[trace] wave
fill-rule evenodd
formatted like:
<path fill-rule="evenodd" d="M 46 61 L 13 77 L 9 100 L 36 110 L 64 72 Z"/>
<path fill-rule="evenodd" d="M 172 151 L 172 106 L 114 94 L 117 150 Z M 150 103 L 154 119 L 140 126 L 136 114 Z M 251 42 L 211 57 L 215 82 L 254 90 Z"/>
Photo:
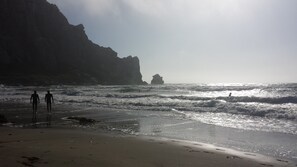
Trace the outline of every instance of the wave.
<path fill-rule="evenodd" d="M 256 86 L 251 86 L 253 87 L 247 86 L 248 87 L 236 86 L 222 86 L 218 87 L 216 86 L 212 87 L 206 86 L 200 86 L 196 87 L 191 87 L 188 89 L 192 91 L 203 92 L 208 92 L 217 91 L 215 92 L 224 91 L 246 91 L 258 89 L 262 89 L 262 87 Z"/>
<path fill-rule="evenodd" d="M 54 97 L 57 102 L 78 105 L 85 105 L 95 107 L 104 107 L 121 109 L 163 111 L 168 112 L 175 110 L 187 112 L 204 113 L 225 113 L 235 115 L 245 115 L 255 117 L 288 120 L 297 120 L 297 84 L 290 85 L 278 85 L 265 87 L 257 86 L 208 86 L 186 85 L 128 86 L 67 86 L 51 87 Z M 0 87 L 1 91 L 0 101 L 8 101 L 17 100 L 27 102 L 31 94 L 34 87 Z M 216 93 L 219 91 L 227 91 L 225 90 L 241 91 L 234 93 L 239 96 L 222 96 L 229 93 L 222 92 Z M 46 87 L 41 87 L 37 90 L 46 90 Z M 193 90 L 196 95 L 192 94 L 191 90 Z M 196 93 L 201 90 L 202 93 Z M 204 91 L 209 91 L 206 94 Z"/>
<path fill-rule="evenodd" d="M 80 92 L 75 90 L 65 90 L 61 92 L 61 94 L 71 96 L 79 96 L 80 94 Z"/>
<path fill-rule="evenodd" d="M 121 89 L 118 91 L 122 93 L 133 92 L 139 92 L 142 90 L 135 88 L 130 87 L 126 87 Z"/>
<path fill-rule="evenodd" d="M 208 101 L 203 101 L 192 104 L 196 107 L 216 107 L 225 102 L 221 101 L 222 100 L 206 100 Z"/>
<path fill-rule="evenodd" d="M 207 113 L 225 113 L 235 115 L 245 115 L 249 116 L 266 118 L 286 120 L 293 120 L 297 121 L 297 113 L 296 111 L 297 105 L 294 104 L 290 105 L 273 105 L 262 103 L 261 104 L 255 103 L 240 103 L 228 102 L 224 100 L 218 99 L 205 100 L 195 101 L 181 102 L 177 100 L 173 100 L 161 99 L 157 100 L 137 99 L 133 99 L 135 98 L 125 100 L 121 100 L 111 101 L 108 99 L 89 99 L 91 98 L 83 99 L 68 99 L 60 100 L 61 103 L 79 104 L 97 107 L 104 107 L 122 109 L 141 110 L 139 111 L 145 110 L 167 112 L 174 110 L 186 112 Z"/>
<path fill-rule="evenodd" d="M 253 97 L 242 96 L 244 97 L 219 97 L 216 99 L 226 100 L 224 101 L 233 102 L 249 102 L 264 103 L 275 104 L 279 104 L 292 103 L 297 104 L 297 97 L 293 96 L 285 97 L 257 97 L 251 96 Z"/>
<path fill-rule="evenodd" d="M 240 106 L 228 107 L 231 108 L 231 109 L 229 113 L 239 115 L 245 115 L 259 117 L 276 119 L 295 120 L 297 119 L 297 113 L 292 110 L 288 109 L 285 109 L 277 107 L 276 108 L 270 107 L 260 107 L 260 108 L 256 105 L 247 106 L 245 105 L 238 105 Z"/>
<path fill-rule="evenodd" d="M 140 94 L 108 94 L 104 96 L 107 98 L 132 98 L 130 99 L 137 98 L 145 98 L 152 97 L 156 97 L 156 95 L 152 95 Z"/>
<path fill-rule="evenodd" d="M 158 96 L 161 98 L 166 98 L 183 100 L 198 101 L 220 100 L 223 100 L 227 102 L 235 103 L 240 102 L 244 102 L 248 103 L 251 102 L 260 103 L 277 104 L 281 104 L 290 103 L 297 104 L 297 98 L 296 96 L 278 97 L 267 97 L 243 96 L 222 97 L 214 97 L 216 98 L 208 97 L 189 96 Z"/>

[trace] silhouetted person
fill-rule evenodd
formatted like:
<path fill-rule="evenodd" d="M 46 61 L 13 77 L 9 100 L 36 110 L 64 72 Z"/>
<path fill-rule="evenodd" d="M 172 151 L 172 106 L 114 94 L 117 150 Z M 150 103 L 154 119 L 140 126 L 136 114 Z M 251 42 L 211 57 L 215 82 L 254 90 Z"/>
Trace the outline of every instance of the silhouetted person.
<path fill-rule="evenodd" d="M 30 102 L 31 103 L 33 104 L 33 112 L 32 123 L 36 123 L 37 119 L 37 104 L 40 103 L 40 100 L 38 95 L 36 91 L 33 91 L 35 92 L 31 95 Z"/>
<path fill-rule="evenodd" d="M 229 97 L 233 96 L 232 95 L 231 91 L 229 94 Z"/>
<path fill-rule="evenodd" d="M 53 96 L 50 92 L 51 91 L 47 91 L 47 94 L 45 96 L 45 101 L 47 104 L 47 120 L 49 126 L 51 123 L 51 105 L 54 101 Z"/>

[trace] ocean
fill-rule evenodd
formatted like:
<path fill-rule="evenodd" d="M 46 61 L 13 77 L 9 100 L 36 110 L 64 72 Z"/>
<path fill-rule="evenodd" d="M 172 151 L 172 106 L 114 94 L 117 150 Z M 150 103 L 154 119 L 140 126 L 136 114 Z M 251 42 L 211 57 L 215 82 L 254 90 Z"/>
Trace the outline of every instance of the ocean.
<path fill-rule="evenodd" d="M 246 152 L 253 152 L 290 160 L 297 162 L 297 84 L 164 84 L 166 85 L 124 86 L 105 86 L 101 85 L 91 86 L 75 86 L 55 85 L 47 87 L 11 86 L 0 85 L 0 103 L 21 103 L 28 104 L 30 96 L 35 89 L 38 92 L 42 101 L 47 90 L 50 90 L 54 97 L 56 104 L 67 105 L 93 111 L 91 115 L 83 115 L 81 110 L 79 114 L 96 120 L 114 122 L 122 122 L 121 126 L 112 126 L 109 130 L 118 130 L 133 135 L 139 135 L 160 137 L 202 142 Z"/>

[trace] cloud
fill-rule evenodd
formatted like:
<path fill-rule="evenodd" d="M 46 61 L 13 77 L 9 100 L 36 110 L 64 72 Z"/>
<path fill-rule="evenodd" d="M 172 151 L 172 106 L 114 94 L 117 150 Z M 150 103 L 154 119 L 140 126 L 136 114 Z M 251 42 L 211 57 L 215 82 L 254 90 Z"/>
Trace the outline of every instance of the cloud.
<path fill-rule="evenodd" d="M 61 7 L 65 7 L 79 9 L 83 12 L 88 14 L 91 16 L 106 16 L 110 15 L 117 16 L 124 15 L 128 12 L 130 13 L 139 14 L 148 17 L 153 17 L 156 19 L 174 19 L 189 19 L 193 21 L 199 19 L 217 17 L 230 17 L 241 16 L 248 11 L 246 7 L 252 5 L 257 1 L 243 0 L 240 1 L 236 0 L 219 0 L 221 1 L 213 0 L 62 0 L 48 0 L 51 2 L 57 4 Z M 256 3 L 260 5 L 260 2 Z"/>
<path fill-rule="evenodd" d="M 119 11 L 118 6 L 120 1 L 114 0 L 47 0 L 50 2 L 58 5 L 59 7 L 60 8 L 71 9 L 82 12 L 82 13 L 86 13 L 90 16 L 104 16 L 110 14 L 112 14 L 117 15 Z"/>
<path fill-rule="evenodd" d="M 209 71 L 225 71 L 233 77 L 234 66 L 242 73 L 250 74 L 256 78 L 264 78 L 255 72 L 251 72 L 250 67 L 255 71 L 268 71 L 276 67 L 278 63 L 283 62 L 282 67 L 279 71 L 291 73 L 297 66 L 293 64 L 296 62 L 297 26 L 296 20 L 297 16 L 297 1 L 293 0 L 280 1 L 276 0 L 47 0 L 53 3 L 57 4 L 72 24 L 83 23 L 90 39 L 101 45 L 109 46 L 116 50 L 120 56 L 135 55 L 141 59 L 141 65 L 144 76 L 149 77 L 157 71 L 172 77 L 172 82 L 176 73 L 188 73 L 190 78 L 198 74 L 205 77 L 205 81 L 209 79 Z M 212 77 L 220 77 L 214 73 Z M 288 61 L 283 61 L 285 56 Z M 242 76 L 238 74 L 238 79 Z"/>

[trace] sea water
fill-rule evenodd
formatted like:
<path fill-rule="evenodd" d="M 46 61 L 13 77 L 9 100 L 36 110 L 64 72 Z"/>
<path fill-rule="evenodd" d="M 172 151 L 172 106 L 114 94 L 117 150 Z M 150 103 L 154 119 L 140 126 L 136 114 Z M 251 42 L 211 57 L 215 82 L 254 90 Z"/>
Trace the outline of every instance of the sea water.
<path fill-rule="evenodd" d="M 125 132 L 138 135 L 145 135 L 172 138 L 210 143 L 220 146 L 232 148 L 243 151 L 260 153 L 277 157 L 289 159 L 297 162 L 297 84 L 166 84 L 164 85 L 126 86 L 104 86 L 100 85 L 92 86 L 73 86 L 57 85 L 46 87 L 0 86 L 0 101 L 12 103 L 28 103 L 33 90 L 37 90 L 42 99 L 48 88 L 53 93 L 56 103 L 95 109 L 111 109 L 116 113 L 122 113 L 128 115 L 136 121 L 132 124 L 138 127 L 134 128 L 125 126 L 115 127 Z M 102 118 L 104 114 L 98 110 L 98 114 L 95 113 L 92 117 L 98 119 Z M 123 121 L 123 117 L 119 117 L 122 119 L 112 119 L 115 121 Z"/>

